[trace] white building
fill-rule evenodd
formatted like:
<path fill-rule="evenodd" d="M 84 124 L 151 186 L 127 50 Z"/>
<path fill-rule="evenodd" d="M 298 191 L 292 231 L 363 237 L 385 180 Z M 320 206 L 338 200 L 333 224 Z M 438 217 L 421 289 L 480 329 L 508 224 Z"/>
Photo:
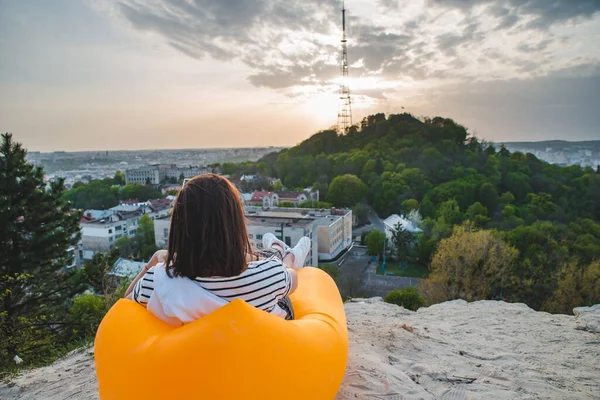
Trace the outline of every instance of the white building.
<path fill-rule="evenodd" d="M 154 220 L 155 243 L 158 249 L 166 249 L 168 240 L 170 224 L 170 215 L 161 217 Z"/>
<path fill-rule="evenodd" d="M 318 266 L 318 244 L 317 227 L 314 219 L 308 218 L 298 218 L 286 216 L 281 217 L 277 216 L 247 216 L 247 229 L 253 248 L 262 249 L 262 243 L 263 235 L 269 232 L 272 233 L 289 246 L 293 248 L 304 235 L 311 239 L 311 249 L 307 257 L 304 265 L 313 266 Z"/>
<path fill-rule="evenodd" d="M 161 169 L 159 165 L 149 165 L 151 166 L 142 167 L 134 169 L 127 169 L 125 173 L 126 184 L 140 184 L 144 185 L 148 183 L 155 185 L 159 184 L 166 178 L 165 169 Z"/>
<path fill-rule="evenodd" d="M 281 192 L 259 191 L 255 191 L 250 199 L 247 203 L 253 205 L 261 206 L 265 208 L 274 207 L 278 207 L 280 203 L 290 203 L 295 206 L 309 199 L 310 193 L 300 192 Z"/>
<path fill-rule="evenodd" d="M 303 219 L 312 219 L 316 228 L 318 260 L 330 260 L 335 258 L 344 250 L 350 247 L 352 243 L 352 211 L 343 209 L 329 209 L 325 210 L 313 209 L 285 208 L 280 208 L 265 210 L 261 208 L 250 206 L 246 208 L 246 215 L 258 218 L 265 217 L 273 217 Z"/>
<path fill-rule="evenodd" d="M 264 211 L 261 207 L 245 206 L 247 221 L 247 229 L 253 248 L 262 249 L 262 239 L 265 233 L 271 232 L 291 247 L 295 246 L 301 237 L 306 236 L 312 240 L 312 248 L 305 265 L 317 266 L 319 260 L 330 260 L 335 258 L 344 250 L 350 247 L 352 243 L 352 211 L 339 209 L 324 210 L 289 208 L 278 208 Z M 156 247 L 166 249 L 170 228 L 170 216 L 154 220 Z"/>
<path fill-rule="evenodd" d="M 415 226 L 412 222 L 402 216 L 400 216 L 397 214 L 392 214 L 382 222 L 384 223 L 386 237 L 391 247 L 392 243 L 392 239 L 393 235 L 396 231 L 396 227 L 400 224 L 403 229 L 413 234 L 421 233 L 422 231 L 419 227 Z"/>
<path fill-rule="evenodd" d="M 179 167 L 175 165 L 171 165 L 165 168 L 165 177 L 170 178 L 179 179 L 183 175 L 184 179 L 189 179 L 194 177 L 200 175 L 212 172 L 212 170 L 208 168 L 195 166 Z"/>
<path fill-rule="evenodd" d="M 330 260 L 335 258 L 344 250 L 350 247 L 352 240 L 352 226 L 353 218 L 351 210 L 330 210 L 320 213 L 317 219 L 318 228 L 319 260 Z M 316 210 L 312 213 L 318 213 Z"/>
<path fill-rule="evenodd" d="M 153 200 L 131 209 L 128 205 L 121 205 L 109 210 L 103 214 L 102 218 L 93 218 L 93 216 L 99 214 L 93 210 L 86 211 L 80 224 L 82 236 L 81 237 L 81 246 L 82 254 L 84 259 L 91 259 L 96 252 L 108 252 L 114 245 L 117 240 L 123 237 L 134 238 L 139 225 L 139 221 L 142 216 L 147 215 L 153 220 L 169 217 L 171 209 L 171 205 L 169 201 L 165 199 Z M 121 208 L 125 210 L 116 210 Z"/>

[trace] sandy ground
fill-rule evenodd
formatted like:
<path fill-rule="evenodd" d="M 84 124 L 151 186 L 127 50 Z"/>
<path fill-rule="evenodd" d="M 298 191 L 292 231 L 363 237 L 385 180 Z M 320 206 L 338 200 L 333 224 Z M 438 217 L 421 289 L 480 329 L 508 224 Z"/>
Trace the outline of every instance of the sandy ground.
<path fill-rule="evenodd" d="M 346 374 L 336 399 L 384 399 L 389 400 L 414 399 L 600 399 L 600 334 L 591 332 L 598 320 L 599 306 L 592 310 L 593 324 L 582 323 L 583 312 L 579 317 L 535 312 L 524 305 L 487 301 L 471 303 L 457 301 L 440 304 L 414 312 L 373 299 L 355 301 L 346 304 L 350 342 L 350 352 Z M 17 399 L 98 399 L 93 362 L 93 349 L 84 349 L 73 353 L 50 366 L 30 371 L 17 378 L 9 385 L 0 384 L 0 399 L 10 400 Z"/>

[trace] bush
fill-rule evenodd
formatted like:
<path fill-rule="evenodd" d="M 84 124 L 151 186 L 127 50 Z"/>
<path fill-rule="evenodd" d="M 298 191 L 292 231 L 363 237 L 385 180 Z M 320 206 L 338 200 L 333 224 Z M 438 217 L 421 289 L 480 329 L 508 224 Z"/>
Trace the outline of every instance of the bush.
<path fill-rule="evenodd" d="M 74 302 L 69 311 L 69 320 L 72 322 L 73 332 L 76 336 L 83 337 L 91 336 L 95 335 L 97 329 L 102 319 L 107 311 L 103 297 L 90 294 L 85 294 L 75 298 Z"/>
<path fill-rule="evenodd" d="M 386 294 L 383 300 L 388 303 L 395 304 L 403 307 L 410 310 L 415 311 L 419 308 L 424 305 L 423 301 L 416 288 L 411 286 L 409 286 L 399 290 L 400 289 L 395 289 Z"/>

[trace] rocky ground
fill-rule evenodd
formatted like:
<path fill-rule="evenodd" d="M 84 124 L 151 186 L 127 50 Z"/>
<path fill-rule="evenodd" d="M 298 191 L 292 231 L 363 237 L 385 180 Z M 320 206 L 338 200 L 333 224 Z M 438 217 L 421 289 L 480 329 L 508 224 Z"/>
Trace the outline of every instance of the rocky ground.
<path fill-rule="evenodd" d="M 373 299 L 357 300 L 346 304 L 350 342 L 348 366 L 337 399 L 457 399 L 600 399 L 600 306 L 577 309 L 577 316 L 555 315 L 534 311 L 524 305 L 490 301 L 467 303 L 463 301 L 447 302 L 413 312 Z M 26 372 L 8 384 L 0 384 L 0 399 L 98 399 L 93 362 L 93 348 L 74 352 L 50 366 Z"/>

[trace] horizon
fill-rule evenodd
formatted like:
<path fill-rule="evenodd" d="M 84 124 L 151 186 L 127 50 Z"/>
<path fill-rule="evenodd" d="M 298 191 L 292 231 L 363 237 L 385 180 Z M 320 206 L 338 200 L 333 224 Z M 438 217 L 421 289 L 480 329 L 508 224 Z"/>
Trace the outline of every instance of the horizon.
<path fill-rule="evenodd" d="M 50 154 L 58 152 L 66 153 L 105 152 L 140 152 L 163 151 L 176 151 L 213 150 L 225 150 L 248 149 L 263 149 L 272 147 L 282 149 L 288 149 L 295 146 L 249 146 L 247 147 L 207 147 L 203 148 L 199 147 L 195 148 L 149 148 L 145 149 L 141 148 L 135 149 L 92 149 L 66 150 L 54 150 L 44 151 L 24 149 L 29 153 L 35 153 Z M 524 141 L 489 142 L 494 145 L 507 144 L 516 144 L 539 143 L 551 142 L 578 143 L 600 143 L 600 139 L 580 140 L 548 139 L 550 140 Z"/>
<path fill-rule="evenodd" d="M 342 1 L 292 3 L 275 0 L 217 2 L 213 0 L 191 1 L 157 0 L 149 3 L 130 0 L 91 2 L 25 0 L 0 2 L 0 46 L 4 55 L 0 74 L 0 132 L 9 132 L 30 151 L 128 151 L 272 147 L 291 147 L 321 131 L 337 124 Z M 480 139 L 496 143 L 558 140 L 587 141 L 600 137 L 600 115 L 595 111 L 600 100 L 600 3 L 590 0 L 548 2 L 541 0 L 476 0 L 457 2 L 453 0 L 379 1 L 346 0 L 349 71 L 354 124 L 369 114 L 408 112 L 415 116 L 441 116 L 453 119 Z"/>

